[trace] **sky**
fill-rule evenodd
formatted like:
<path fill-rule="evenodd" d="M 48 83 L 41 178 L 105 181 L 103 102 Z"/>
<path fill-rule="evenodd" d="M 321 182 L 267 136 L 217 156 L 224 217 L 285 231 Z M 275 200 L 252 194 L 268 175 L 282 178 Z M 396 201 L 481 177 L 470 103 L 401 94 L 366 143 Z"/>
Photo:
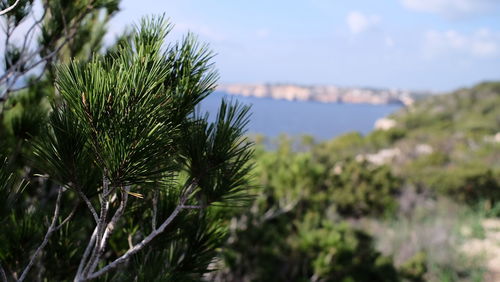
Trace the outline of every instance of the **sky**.
<path fill-rule="evenodd" d="M 201 42 L 206 42 L 217 55 L 214 60 L 219 73 L 221 83 L 277 83 L 322 84 L 358 87 L 400 88 L 416 90 L 447 91 L 462 87 L 466 87 L 485 80 L 500 80 L 500 0 L 325 0 L 254 0 L 250 1 L 220 0 L 211 1 L 203 0 L 122 0 L 121 10 L 110 23 L 111 36 L 120 33 L 124 27 L 136 23 L 144 16 L 164 13 L 175 26 L 169 39 L 175 41 L 188 31 L 197 34 Z"/>

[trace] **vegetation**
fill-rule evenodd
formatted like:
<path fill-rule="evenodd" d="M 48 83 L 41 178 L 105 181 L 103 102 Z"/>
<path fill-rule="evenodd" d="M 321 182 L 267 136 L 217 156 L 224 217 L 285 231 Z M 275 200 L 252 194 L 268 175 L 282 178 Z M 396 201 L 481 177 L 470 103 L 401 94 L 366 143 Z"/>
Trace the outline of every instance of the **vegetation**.
<path fill-rule="evenodd" d="M 263 187 L 252 206 L 244 215 L 233 218 L 231 233 L 218 281 L 261 281 L 276 277 L 289 281 L 371 281 L 375 280 L 434 281 L 481 280 L 485 269 L 476 256 L 468 256 L 460 250 L 467 240 L 485 239 L 482 223 L 486 215 L 497 216 L 500 178 L 500 143 L 493 138 L 500 128 L 499 114 L 491 109 L 500 108 L 500 89 L 497 83 L 485 83 L 472 88 L 441 96 L 431 97 L 393 115 L 398 126 L 388 130 L 376 130 L 366 136 L 356 133 L 349 133 L 316 145 L 307 138 L 295 146 L 292 140 L 282 136 L 276 150 L 265 150 L 262 144 L 256 155 L 256 186 Z M 395 153 L 387 159 L 376 155 L 384 149 Z M 370 278 L 357 276 L 361 268 Z M 471 230 L 470 235 L 464 235 L 462 230 Z M 344 262 L 360 262 L 350 266 Z M 472 123 L 480 126 L 470 127 Z"/>
<path fill-rule="evenodd" d="M 57 52 L 58 63 L 50 65 L 48 59 L 40 80 L 19 91 L 6 89 L 2 111 L 2 163 L 0 175 L 2 196 L 0 267 L 0 280 L 31 281 L 54 280 L 60 281 L 115 280 L 164 280 L 198 281 L 205 273 L 224 241 L 226 230 L 222 222 L 229 211 L 248 202 L 248 173 L 251 167 L 252 144 L 243 136 L 247 122 L 248 107 L 223 101 L 214 122 L 208 122 L 208 117 L 195 111 L 196 106 L 213 91 L 217 78 L 211 62 L 212 54 L 205 45 L 200 45 L 192 34 L 175 44 L 166 45 L 165 39 L 172 27 L 162 17 L 143 20 L 130 34 L 105 54 L 98 54 L 79 60 L 76 54 L 85 49 L 69 45 Z M 46 8 L 47 13 L 68 4 L 74 13 L 82 7 L 65 2 L 51 1 Z M 55 22 L 51 21 L 43 26 L 40 41 L 44 42 Z M 91 2 L 84 5 L 88 9 L 114 4 Z M 6 66 L 15 78 L 20 70 L 11 70 Z M 69 56 L 67 63 L 63 56 L 67 50 Z M 84 27 L 77 26 L 78 32 L 85 32 Z M 55 77 L 55 88 L 50 85 Z M 12 59 L 7 51 L 6 60 Z M 71 38 L 81 41 L 85 38 Z"/>
<path fill-rule="evenodd" d="M 93 0 L 77 1 L 42 1 L 42 15 L 33 22 L 21 44 L 13 39 L 20 26 L 35 14 L 32 1 L 23 1 L 3 18 L 5 26 L 4 74 L 0 76 L 0 234 L 0 281 L 275 281 L 481 281 L 489 272 L 480 255 L 463 249 L 469 243 L 485 243 L 496 249 L 495 221 L 485 224 L 486 219 L 500 216 L 500 118 L 500 82 L 485 83 L 446 95 L 428 97 L 394 114 L 395 127 L 387 130 L 376 130 L 369 134 L 349 133 L 319 144 L 305 136 L 299 144 L 286 137 L 281 137 L 276 148 L 270 151 L 261 140 L 255 147 L 245 136 L 249 107 L 224 100 L 214 120 L 196 108 L 214 89 L 217 78 L 210 51 L 189 34 L 182 41 L 166 45 L 166 39 L 172 26 L 161 17 L 146 19 L 106 48 L 103 43 L 107 22 L 118 10 L 119 0 Z M 0 1 L 0 10 L 15 4 L 15 0 Z"/>

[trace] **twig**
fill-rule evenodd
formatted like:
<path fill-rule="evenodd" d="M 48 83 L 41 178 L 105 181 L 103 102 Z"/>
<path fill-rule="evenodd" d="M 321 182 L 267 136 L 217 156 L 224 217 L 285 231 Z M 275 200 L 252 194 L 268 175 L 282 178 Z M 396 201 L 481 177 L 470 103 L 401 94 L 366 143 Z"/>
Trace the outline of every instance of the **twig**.
<path fill-rule="evenodd" d="M 133 246 L 132 238 L 133 234 L 129 234 L 127 238 L 128 244 L 129 244 L 129 248 L 132 248 Z"/>
<path fill-rule="evenodd" d="M 92 214 L 96 223 L 97 225 L 99 221 L 99 217 L 95 209 L 92 204 L 88 198 L 82 191 L 80 188 L 76 188 L 78 194 L 83 200 L 86 204 L 88 208 Z"/>
<path fill-rule="evenodd" d="M 92 249 L 92 247 L 95 243 L 95 242 L 97 235 L 97 225 L 92 234 L 89 242 L 85 250 L 80 262 L 77 272 L 76 277 L 80 277 L 88 258 Z"/>
<path fill-rule="evenodd" d="M 23 42 L 23 43 L 20 54 L 24 54 L 25 51 L 28 45 L 28 42 L 32 40 L 28 38 L 32 33 L 36 26 L 37 27 L 42 22 L 45 17 L 47 13 L 48 8 L 48 4 L 44 4 L 43 8 L 44 10 L 44 11 L 41 17 L 33 23 L 33 24 L 28 30 L 25 35 Z"/>
<path fill-rule="evenodd" d="M 124 254 L 106 266 L 82 279 L 83 280 L 87 280 L 94 279 L 114 269 L 129 259 L 133 255 L 141 250 L 148 244 L 157 236 L 163 232 L 166 228 L 177 216 L 183 209 L 184 205 L 193 191 L 197 188 L 197 181 L 194 179 L 184 192 L 181 197 L 177 206 L 167 219 L 161 224 L 159 228 L 153 231 L 139 243 L 132 248 L 131 248 Z"/>
<path fill-rule="evenodd" d="M 158 200 L 159 194 L 158 190 L 155 190 L 154 193 L 152 201 L 153 206 L 152 219 L 152 230 L 156 230 L 157 222 L 157 218 Z"/>
<path fill-rule="evenodd" d="M 37 51 L 32 53 L 28 58 L 24 60 L 20 60 L 15 66 L 14 64 L 14 69 L 9 69 L 8 72 L 11 72 L 14 76 L 8 85 L 1 97 L 8 96 L 8 94 L 13 89 L 11 89 L 20 77 L 28 72 L 32 70 L 37 66 L 42 63 L 47 62 L 53 57 L 65 46 L 67 42 L 69 42 L 71 38 L 68 37 L 53 51 L 39 60 L 27 67 L 22 71 L 17 71 L 20 66 L 22 66 L 21 62 L 23 63 L 27 62 L 38 54 L 44 47 L 39 48 Z M 0 83 L 5 78 L 0 76 Z"/>
<path fill-rule="evenodd" d="M 2 282 L 8 282 L 7 279 L 6 274 L 2 266 L 1 265 L 0 263 L 0 277 L 2 280 Z"/>
<path fill-rule="evenodd" d="M 184 205 L 180 208 L 187 209 L 201 209 L 204 207 L 197 205 Z"/>
<path fill-rule="evenodd" d="M 56 231 L 63 227 L 66 223 L 70 221 L 76 212 L 76 211 L 78 208 L 80 203 L 78 199 L 69 215 L 57 226 L 56 226 L 54 231 Z"/>
<path fill-rule="evenodd" d="M 35 260 L 39 254 L 44 248 L 48 242 L 49 239 L 53 232 L 57 230 L 56 227 L 57 218 L 58 218 L 60 210 L 60 206 L 63 190 L 62 188 L 59 188 L 58 194 L 55 206 L 54 214 L 50 225 L 41 244 L 32 256 L 28 264 L 23 271 L 18 281 L 19 282 L 23 282 L 26 277 L 29 271 L 33 265 Z"/>
<path fill-rule="evenodd" d="M 8 80 L 13 74 L 14 76 L 3 92 L 0 96 L 0 104 L 6 101 L 8 97 L 10 92 L 12 92 L 12 88 L 20 77 L 33 69 L 37 66 L 42 63 L 48 63 L 54 56 L 58 54 L 61 49 L 70 41 L 71 41 L 78 31 L 77 27 L 81 20 L 92 10 L 92 6 L 90 3 L 85 10 L 75 21 L 74 25 L 71 28 L 71 32 L 65 38 L 63 42 L 54 50 L 50 53 L 24 69 L 23 71 L 19 72 L 20 67 L 31 60 L 45 48 L 44 46 L 40 46 L 38 49 L 22 60 L 20 60 L 14 65 L 9 68 L 4 74 L 0 76 L 0 84 L 3 84 L 5 80 Z M 45 12 L 40 20 L 41 21 L 45 16 Z M 25 47 L 24 42 L 23 44 L 23 50 Z"/>
<path fill-rule="evenodd" d="M 9 12 L 14 9 L 19 2 L 21 0 L 16 0 L 16 2 L 11 6 L 1 11 L 0 12 L 0 16 L 5 14 Z"/>
<path fill-rule="evenodd" d="M 130 191 L 130 187 L 126 187 L 124 191 L 122 191 L 122 197 L 119 208 L 116 211 L 111 220 L 107 225 L 101 240 L 99 243 L 97 253 L 98 254 L 95 259 L 90 266 L 89 272 L 93 272 L 97 266 L 98 263 L 104 252 L 107 242 L 109 238 L 112 234 L 115 228 L 117 223 L 124 213 L 127 204 L 128 196 L 128 192 Z"/>
<path fill-rule="evenodd" d="M 109 209 L 110 204 L 109 191 L 111 190 L 109 187 L 109 180 L 106 176 L 107 174 L 107 170 L 103 179 L 103 194 L 101 198 L 101 209 L 100 213 L 99 220 L 96 227 L 97 229 L 97 234 L 95 244 L 93 250 L 92 248 L 92 253 L 86 267 L 84 268 L 83 272 L 83 276 L 86 276 L 91 270 L 91 268 L 97 258 L 99 254 L 100 245 L 104 234 L 106 224 L 106 220 Z"/>
<path fill-rule="evenodd" d="M 29 82 L 22 86 L 17 88 L 12 88 L 14 86 L 10 86 L 11 89 L 10 90 L 9 92 L 15 92 L 28 88 L 33 85 L 39 82 L 42 78 L 46 71 L 48 67 L 48 64 L 45 64 L 40 72 L 37 77 L 29 81 Z"/>
<path fill-rule="evenodd" d="M 266 211 L 259 221 L 259 224 L 263 224 L 265 222 L 287 213 L 291 211 L 295 208 L 299 201 L 295 200 L 287 204 L 283 207 L 281 207 L 277 209 L 272 208 Z"/>

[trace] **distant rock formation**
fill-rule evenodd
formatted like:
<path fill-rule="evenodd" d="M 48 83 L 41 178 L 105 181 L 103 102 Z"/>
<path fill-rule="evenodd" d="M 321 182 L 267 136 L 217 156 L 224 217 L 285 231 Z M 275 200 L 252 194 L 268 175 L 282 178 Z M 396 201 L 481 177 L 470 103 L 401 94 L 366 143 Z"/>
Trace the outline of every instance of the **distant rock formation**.
<path fill-rule="evenodd" d="M 387 164 L 391 162 L 395 159 L 401 156 L 401 150 L 398 148 L 389 148 L 387 149 L 383 149 L 374 154 L 369 154 L 363 155 L 361 154 L 356 156 L 356 160 L 359 161 L 363 161 L 365 160 L 376 165 L 380 165 Z"/>
<path fill-rule="evenodd" d="M 375 123 L 375 129 L 384 131 L 389 130 L 395 127 L 396 125 L 396 121 L 392 119 L 386 118 L 380 118 L 382 119 L 378 119 Z"/>
<path fill-rule="evenodd" d="M 389 89 L 353 88 L 345 88 L 334 86 L 305 86 L 290 84 L 228 84 L 226 85 L 221 85 L 218 90 L 234 95 L 248 96 L 262 98 L 282 99 L 293 101 L 315 101 L 325 103 L 358 103 L 381 104 L 402 104 L 408 106 L 414 103 L 414 93 L 405 90 Z"/>

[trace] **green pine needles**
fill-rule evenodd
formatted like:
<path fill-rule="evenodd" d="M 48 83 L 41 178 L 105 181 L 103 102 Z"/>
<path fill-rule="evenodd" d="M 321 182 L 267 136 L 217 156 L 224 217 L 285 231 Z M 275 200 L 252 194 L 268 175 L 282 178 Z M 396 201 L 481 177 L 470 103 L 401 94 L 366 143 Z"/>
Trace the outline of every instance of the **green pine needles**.
<path fill-rule="evenodd" d="M 45 181 L 45 189 L 52 189 L 57 196 L 52 211 L 44 210 L 49 225 L 39 245 L 28 253 L 12 254 L 0 250 L 0 263 L 4 274 L 20 281 L 44 277 L 49 279 L 83 281 L 94 279 L 144 281 L 179 279 L 183 281 L 197 281 L 207 272 L 225 238 L 226 231 L 221 221 L 227 219 L 227 209 L 245 204 L 249 198 L 249 173 L 251 168 L 252 144 L 244 137 L 249 108 L 240 104 L 223 101 L 214 122 L 209 122 L 207 115 L 201 115 L 195 110 L 200 102 L 214 90 L 218 76 L 212 65 L 213 54 L 190 34 L 177 44 L 166 45 L 165 40 L 172 27 L 163 17 L 144 19 L 130 37 L 105 55 L 96 55 L 87 63 L 75 61 L 57 66 L 55 86 L 60 96 L 52 101 L 52 110 L 44 133 L 33 139 L 34 155 L 31 162 Z M 62 252 L 69 256 L 63 262 L 57 261 Z M 20 268 L 19 261 L 26 263 Z"/>

